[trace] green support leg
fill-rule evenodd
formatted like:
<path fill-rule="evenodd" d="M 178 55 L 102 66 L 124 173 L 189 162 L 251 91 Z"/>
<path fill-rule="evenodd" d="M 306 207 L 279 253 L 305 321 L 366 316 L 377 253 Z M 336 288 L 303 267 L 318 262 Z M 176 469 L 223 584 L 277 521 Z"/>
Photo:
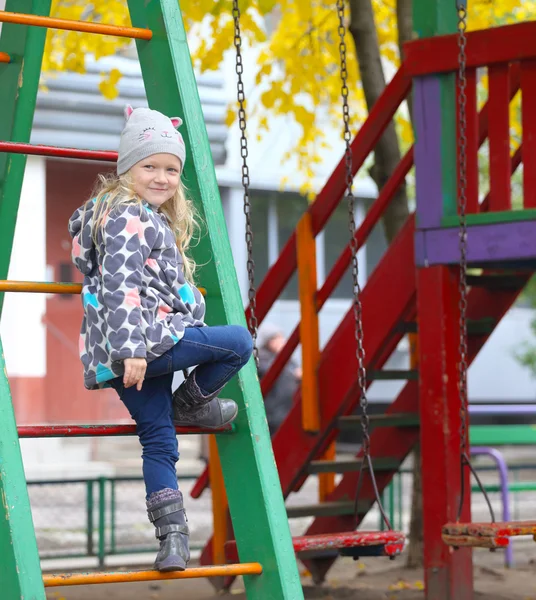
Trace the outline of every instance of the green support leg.
<path fill-rule="evenodd" d="M 5 141 L 29 142 L 31 133 L 46 35 L 46 29 L 41 27 L 29 27 L 16 24 L 3 23 L 0 39 L 0 51 L 7 52 L 11 58 L 10 64 L 0 64 L 0 140 Z M 0 153 L 0 279 L 7 279 L 23 179 L 26 163 L 26 155 Z M 46 16 L 50 14 L 51 0 L 7 0 L 5 10 L 9 12 L 15 12 Z M 0 316 L 2 311 L 4 293 L 0 295 Z"/>
<path fill-rule="evenodd" d="M 147 27 L 153 31 L 153 40 L 136 42 L 149 104 L 169 116 L 179 116 L 185 120 L 181 130 L 185 139 L 187 154 L 184 177 L 187 186 L 208 231 L 195 250 L 195 260 L 203 266 L 198 279 L 207 289 L 207 312 L 209 324 L 245 324 L 244 312 L 223 214 L 220 197 L 181 13 L 177 0 L 128 0 L 133 26 Z M 244 577 L 248 600 L 301 600 L 303 595 L 277 470 L 274 459 L 255 364 L 253 359 L 226 388 L 225 395 L 234 398 L 239 404 L 236 433 L 230 436 L 218 436 L 218 445 L 234 529 L 241 561 L 259 561 L 263 567 L 263 575 Z"/>
<path fill-rule="evenodd" d="M 14 413 L 4 360 L 2 343 L 0 338 L 0 500 L 0 597 L 5 600 L 46 600 L 35 534 Z"/>

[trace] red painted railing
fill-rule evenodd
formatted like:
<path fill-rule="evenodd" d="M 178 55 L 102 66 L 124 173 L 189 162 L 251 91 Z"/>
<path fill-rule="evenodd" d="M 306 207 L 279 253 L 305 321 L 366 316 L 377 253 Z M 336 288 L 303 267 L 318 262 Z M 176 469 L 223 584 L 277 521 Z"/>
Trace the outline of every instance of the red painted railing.
<path fill-rule="evenodd" d="M 479 117 L 477 107 L 477 83 L 487 72 L 488 82 L 488 105 L 494 116 L 489 122 L 489 188 L 487 212 L 500 212 L 512 210 L 511 164 L 513 140 L 511 134 L 511 103 L 517 92 L 521 91 L 521 112 L 522 146 L 516 152 L 515 160 L 531 166 L 523 171 L 523 209 L 536 209 L 536 170 L 532 167 L 536 162 L 536 50 L 534 43 L 536 35 L 536 22 L 529 22 L 467 33 L 466 58 L 467 213 L 483 213 L 479 190 L 479 175 L 478 150 L 482 142 L 482 135 L 479 136 Z M 457 34 L 409 42 L 405 48 L 407 72 L 412 76 L 423 76 L 457 71 L 459 50 Z M 455 206 L 448 211 L 455 214 Z"/>

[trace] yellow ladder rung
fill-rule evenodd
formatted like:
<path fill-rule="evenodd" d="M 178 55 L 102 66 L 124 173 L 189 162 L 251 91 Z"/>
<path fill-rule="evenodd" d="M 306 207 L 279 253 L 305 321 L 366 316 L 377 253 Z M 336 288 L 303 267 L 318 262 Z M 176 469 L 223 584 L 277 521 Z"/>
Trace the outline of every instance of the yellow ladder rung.
<path fill-rule="evenodd" d="M 0 280 L 0 292 L 13 292 L 36 293 L 63 294 L 80 294 L 82 289 L 82 284 L 76 283 L 52 282 L 36 282 L 26 281 Z M 206 289 L 200 287 L 199 290 L 202 295 L 206 297 Z"/>
<path fill-rule="evenodd" d="M 262 575 L 262 566 L 258 563 L 244 563 L 239 564 L 220 565 L 207 567 L 197 567 L 189 568 L 184 571 L 178 571 L 167 573 L 161 573 L 155 570 L 145 571 L 106 572 L 53 574 L 43 576 L 44 587 L 114 583 L 120 583 L 161 580 L 184 579 L 246 575 Z"/>

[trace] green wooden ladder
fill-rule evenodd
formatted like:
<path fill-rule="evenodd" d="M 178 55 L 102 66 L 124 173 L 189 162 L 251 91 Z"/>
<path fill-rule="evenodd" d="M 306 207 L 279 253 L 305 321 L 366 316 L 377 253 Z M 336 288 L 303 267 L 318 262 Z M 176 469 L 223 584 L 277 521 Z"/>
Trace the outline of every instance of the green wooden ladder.
<path fill-rule="evenodd" d="M 0 557 L 0 584 L 2 599 L 45 599 L 45 586 L 206 576 L 244 575 L 247 598 L 259 600 L 300 600 L 303 596 L 293 546 L 264 412 L 264 407 L 253 359 L 227 387 L 225 393 L 239 403 L 239 415 L 232 430 L 216 436 L 240 563 L 162 575 L 155 571 L 50 576 L 42 575 L 8 380 L 0 341 Z M 177 0 L 128 0 L 131 21 L 136 30 L 123 31 L 122 36 L 135 37 L 149 106 L 168 115 L 180 114 L 184 121 L 183 130 L 189 158 L 184 173 L 191 195 L 209 232 L 195 250 L 196 261 L 203 266 L 199 275 L 207 292 L 208 324 L 245 324 L 243 307 L 227 235 L 216 178 L 181 13 Z M 3 24 L 0 39 L 0 142 L 29 144 L 47 27 L 78 29 L 81 24 L 74 21 L 59 23 L 49 22 L 51 0 L 7 0 L 5 11 L 0 13 Z M 45 153 L 28 145 L 25 151 L 11 149 L 0 153 L 0 280 L 7 279 L 27 154 Z M 0 312 L 4 295 L 0 293 Z M 36 21 L 35 16 L 46 17 Z"/>

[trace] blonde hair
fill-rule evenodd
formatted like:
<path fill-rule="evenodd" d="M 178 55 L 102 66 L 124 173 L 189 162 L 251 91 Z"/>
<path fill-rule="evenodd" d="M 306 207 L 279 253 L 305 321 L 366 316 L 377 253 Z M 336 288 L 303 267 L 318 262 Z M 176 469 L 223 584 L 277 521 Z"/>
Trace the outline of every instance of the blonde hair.
<path fill-rule="evenodd" d="M 186 188 L 179 178 L 179 184 L 173 196 L 160 206 L 160 210 L 168 219 L 170 227 L 175 237 L 176 243 L 183 260 L 183 269 L 186 280 L 193 284 L 197 265 L 193 259 L 187 255 L 190 244 L 195 232 L 199 229 L 196 212 L 192 201 L 187 197 Z M 117 206 L 129 203 L 138 203 L 141 211 L 142 199 L 134 190 L 134 183 L 129 171 L 119 177 L 115 172 L 107 175 L 99 174 L 97 183 L 90 198 L 85 206 L 94 201 L 94 211 L 92 227 L 92 236 L 96 246 L 98 243 L 98 236 L 110 211 Z"/>

